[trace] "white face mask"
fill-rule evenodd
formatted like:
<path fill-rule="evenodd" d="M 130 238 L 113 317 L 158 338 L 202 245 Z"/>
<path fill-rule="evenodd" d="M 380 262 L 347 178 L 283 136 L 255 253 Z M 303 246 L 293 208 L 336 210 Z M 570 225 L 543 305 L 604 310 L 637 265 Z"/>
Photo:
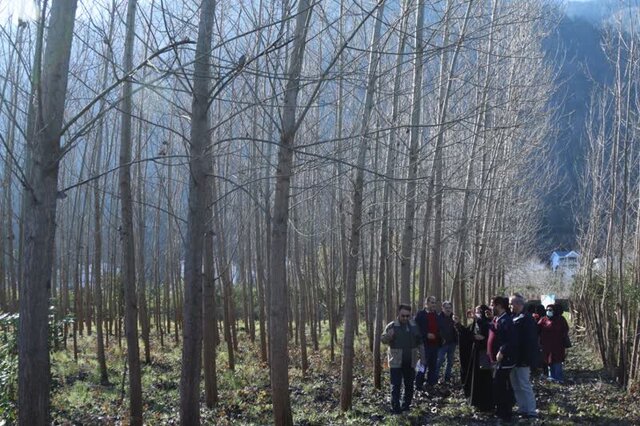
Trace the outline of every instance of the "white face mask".
<path fill-rule="evenodd" d="M 550 310 L 547 310 L 546 313 L 546 315 L 550 318 L 554 316 L 554 312 Z"/>

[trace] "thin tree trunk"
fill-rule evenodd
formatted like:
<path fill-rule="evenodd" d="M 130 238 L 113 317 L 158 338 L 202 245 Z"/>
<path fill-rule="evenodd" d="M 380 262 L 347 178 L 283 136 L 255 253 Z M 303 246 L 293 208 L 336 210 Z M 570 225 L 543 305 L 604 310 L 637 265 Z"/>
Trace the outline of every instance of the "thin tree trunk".
<path fill-rule="evenodd" d="M 373 348 L 374 372 L 374 385 L 375 389 L 381 389 L 381 375 L 382 371 L 381 356 L 381 337 L 383 329 L 385 290 L 391 285 L 389 272 L 390 268 L 389 239 L 389 222 L 391 195 L 395 166 L 395 154 L 397 147 L 397 135 L 396 128 L 390 129 L 386 163 L 385 179 L 383 193 L 383 207 L 380 240 L 380 247 L 379 264 L 377 280 L 374 335 Z M 402 70 L 403 58 L 407 37 L 406 29 L 408 21 L 408 0 L 404 0 L 401 12 L 403 16 L 400 29 L 401 34 L 396 57 L 391 118 L 391 123 L 397 123 L 399 114 L 399 99 Z M 391 305 L 391 300 L 387 298 L 387 303 Z"/>
<path fill-rule="evenodd" d="M 353 369 L 354 347 L 354 335 L 357 325 L 356 286 L 362 217 L 362 208 L 364 184 L 364 170 L 366 158 L 369 124 L 373 108 L 379 58 L 378 46 L 380 41 L 381 25 L 384 13 L 385 1 L 381 0 L 378 4 L 372 38 L 366 91 L 355 180 L 352 199 L 353 199 L 349 251 L 347 273 L 347 279 L 345 283 L 344 332 L 341 379 L 341 393 L 340 404 L 342 412 L 351 409 L 353 394 Z"/>
<path fill-rule="evenodd" d="M 122 223 L 121 228 L 122 252 L 123 256 L 122 281 L 124 289 L 125 331 L 127 342 L 127 357 L 129 372 L 129 389 L 130 421 L 131 425 L 142 425 L 142 394 L 137 321 L 138 317 L 136 285 L 135 248 L 133 222 L 133 212 L 130 171 L 132 143 L 131 129 L 132 125 L 132 79 L 128 78 L 123 85 L 121 124 L 121 145 L 119 159 L 119 186 L 120 190 Z M 135 17 L 137 5 L 137 0 L 128 0 L 126 27 L 124 61 L 123 67 L 126 73 L 133 68 L 133 55 L 135 31 Z"/>
<path fill-rule="evenodd" d="M 93 302 L 96 308 L 96 346 L 100 375 L 100 383 L 105 386 L 109 384 L 108 372 L 106 362 L 103 329 L 103 323 L 104 319 L 103 312 L 102 273 L 102 195 L 99 190 L 101 179 L 97 179 L 93 186 L 94 218 L 94 254 L 93 259 L 92 274 L 95 287 Z M 105 136 L 104 119 L 100 119 L 98 123 L 98 129 L 97 133 L 98 145 L 96 151 L 93 174 L 97 175 L 102 164 L 102 145 L 106 140 Z M 103 91 L 106 87 L 107 81 L 108 66 L 112 59 L 111 49 L 106 49 L 105 60 L 102 73 L 103 83 Z M 115 1 L 112 1 L 111 8 L 111 18 L 109 22 L 109 31 L 107 37 L 110 45 L 113 38 L 113 34 L 115 17 Z M 99 110 L 103 111 L 106 106 L 106 99 L 102 99 L 100 102 Z"/>
<path fill-rule="evenodd" d="M 406 190 L 405 219 L 402 237 L 402 246 L 400 260 L 401 266 L 400 303 L 410 303 L 411 262 L 413 242 L 416 195 L 416 177 L 419 164 L 418 157 L 420 134 L 421 130 L 420 126 L 422 107 L 422 92 L 424 45 L 424 0 L 418 0 L 416 16 L 415 39 L 416 47 L 414 63 L 410 136 L 409 161 L 409 166 Z"/>
<path fill-rule="evenodd" d="M 216 366 L 217 342 L 216 330 L 217 324 L 216 303 L 214 270 L 213 229 L 209 228 L 205 236 L 204 247 L 204 272 L 203 295 L 203 357 L 205 388 L 205 400 L 208 408 L 212 408 L 218 403 L 218 396 Z M 207 216 L 209 224 L 212 217 L 212 198 L 210 194 L 207 201 Z"/>

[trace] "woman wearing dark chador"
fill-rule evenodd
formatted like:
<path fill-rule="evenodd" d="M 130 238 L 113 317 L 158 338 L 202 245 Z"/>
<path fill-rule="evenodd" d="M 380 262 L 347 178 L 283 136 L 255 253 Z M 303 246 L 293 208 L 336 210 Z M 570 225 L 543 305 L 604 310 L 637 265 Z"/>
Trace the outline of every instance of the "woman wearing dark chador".
<path fill-rule="evenodd" d="M 494 402 L 492 388 L 492 373 L 487 356 L 487 340 L 489 333 L 489 327 L 490 321 L 486 316 L 486 312 L 490 309 L 485 305 L 480 305 L 475 308 L 473 321 L 468 327 L 458 326 L 461 357 L 461 362 L 466 363 L 461 368 L 464 387 L 464 392 L 470 404 L 480 411 L 491 412 L 494 408 Z"/>

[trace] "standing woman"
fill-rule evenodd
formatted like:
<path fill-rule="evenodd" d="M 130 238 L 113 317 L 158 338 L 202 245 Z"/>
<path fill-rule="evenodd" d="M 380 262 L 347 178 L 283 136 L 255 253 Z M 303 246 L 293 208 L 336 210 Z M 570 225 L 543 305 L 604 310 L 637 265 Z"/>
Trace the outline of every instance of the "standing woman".
<path fill-rule="evenodd" d="M 540 342 L 542 349 L 543 362 L 549 366 L 549 372 L 548 379 L 554 381 L 563 383 L 563 363 L 566 357 L 565 342 L 567 341 L 569 329 L 567 321 L 562 315 L 563 310 L 560 304 L 552 304 L 547 306 L 546 311 L 546 315 L 539 320 L 538 325 L 540 332 Z"/>
<path fill-rule="evenodd" d="M 494 410 L 494 402 L 492 388 L 492 372 L 487 355 L 487 341 L 489 333 L 489 326 L 490 322 L 485 313 L 490 309 L 485 305 L 480 305 L 475 308 L 473 322 L 467 327 L 459 326 L 459 330 L 461 341 L 466 340 L 465 338 L 469 337 L 471 341 L 471 352 L 468 361 L 468 367 L 464 369 L 466 373 L 463 379 L 465 396 L 468 396 L 468 402 L 480 411 L 488 412 Z"/>

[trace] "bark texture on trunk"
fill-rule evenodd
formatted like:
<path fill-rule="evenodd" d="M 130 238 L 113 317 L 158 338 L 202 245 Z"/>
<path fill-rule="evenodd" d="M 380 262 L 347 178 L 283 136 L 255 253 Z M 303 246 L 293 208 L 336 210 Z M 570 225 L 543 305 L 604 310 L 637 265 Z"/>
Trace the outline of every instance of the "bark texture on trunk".
<path fill-rule="evenodd" d="M 184 325 L 183 332 L 182 369 L 180 385 L 180 417 L 182 425 L 200 425 L 200 387 L 202 344 L 202 309 L 203 279 L 202 262 L 206 225 L 209 221 L 207 203 L 211 193 L 210 179 L 212 164 L 210 159 L 209 122 L 210 59 L 210 54 L 215 6 L 215 0 L 203 0 L 201 5 L 197 44 L 196 45 L 192 100 L 188 209 L 185 263 L 185 280 L 183 316 Z"/>
<path fill-rule="evenodd" d="M 20 425 L 44 425 L 49 423 L 50 360 L 48 342 L 48 311 L 51 286 L 55 230 L 56 206 L 58 195 L 58 176 L 60 156 L 60 141 L 68 79 L 68 73 L 77 0 L 55 0 L 52 4 L 47 46 L 43 56 L 42 81 L 35 80 L 35 93 L 29 119 L 34 125 L 27 134 L 27 186 L 24 192 L 24 260 L 21 273 L 18 344 L 18 408 Z M 38 58 L 41 52 L 37 50 L 35 54 Z M 39 58 L 34 62 L 39 65 Z"/>

